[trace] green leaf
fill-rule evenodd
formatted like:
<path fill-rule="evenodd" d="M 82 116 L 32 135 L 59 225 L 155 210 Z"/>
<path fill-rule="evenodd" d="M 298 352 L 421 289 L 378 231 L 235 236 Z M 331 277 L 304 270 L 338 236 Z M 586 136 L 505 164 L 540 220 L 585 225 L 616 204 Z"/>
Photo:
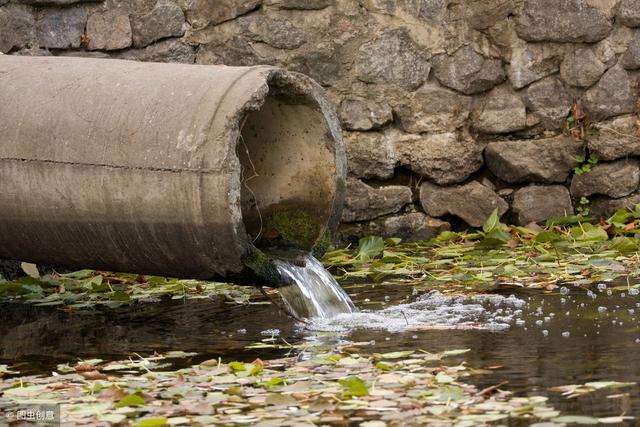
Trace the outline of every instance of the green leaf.
<path fill-rule="evenodd" d="M 396 246 L 401 243 L 402 239 L 400 238 L 389 238 L 384 241 L 384 242 L 386 246 L 391 247 Z"/>
<path fill-rule="evenodd" d="M 168 424 L 168 422 L 167 418 L 163 417 L 151 417 L 149 418 L 145 418 L 138 421 L 133 425 L 136 427 L 159 427 L 164 426 Z"/>
<path fill-rule="evenodd" d="M 144 399 L 138 394 L 133 394 L 125 395 L 121 400 L 116 403 L 116 408 L 127 407 L 132 407 L 141 406 L 145 404 Z"/>
<path fill-rule="evenodd" d="M 482 245 L 487 246 L 498 246 L 503 244 L 507 242 L 511 238 L 510 234 L 502 230 L 497 229 L 493 229 L 493 230 L 485 234 L 481 242 Z"/>
<path fill-rule="evenodd" d="M 535 242 L 542 243 L 552 242 L 556 241 L 561 240 L 561 236 L 556 233 L 552 231 L 543 231 L 539 233 L 538 233 L 535 238 Z"/>
<path fill-rule="evenodd" d="M 608 240 L 608 235 L 606 231 L 602 228 L 600 226 L 596 226 L 589 223 L 585 223 L 571 228 L 571 233 L 577 241 L 604 241 Z"/>
<path fill-rule="evenodd" d="M 85 279 L 96 274 L 97 273 L 93 270 L 85 269 L 86 270 L 81 270 L 69 273 L 63 274 L 61 274 L 61 276 L 69 278 L 80 279 Z"/>
<path fill-rule="evenodd" d="M 588 222 L 591 218 L 586 218 L 580 215 L 571 215 L 569 216 L 559 217 L 555 217 L 549 218 L 546 222 L 546 227 L 552 227 L 558 225 L 560 226 L 577 224 L 581 222 Z"/>
<path fill-rule="evenodd" d="M 441 242 L 447 242 L 451 240 L 455 239 L 460 236 L 459 235 L 458 233 L 451 231 L 443 231 L 436 237 L 436 241 Z"/>
<path fill-rule="evenodd" d="M 391 371 L 392 368 L 391 365 L 385 362 L 378 362 L 375 366 L 378 370 L 383 371 Z"/>
<path fill-rule="evenodd" d="M 408 351 L 402 351 L 390 352 L 379 355 L 383 358 L 388 359 L 393 359 L 404 358 L 413 354 L 415 352 L 411 350 L 406 350 Z"/>
<path fill-rule="evenodd" d="M 482 227 L 484 232 L 488 233 L 494 230 L 498 224 L 499 222 L 499 212 L 497 207 L 490 215 L 486 220 Z"/>
<path fill-rule="evenodd" d="M 237 372 L 245 371 L 246 370 L 245 363 L 240 362 L 236 361 L 233 361 L 228 364 L 229 367 L 234 373 Z"/>
<path fill-rule="evenodd" d="M 620 236 L 621 237 L 616 237 L 611 240 L 611 248 L 616 250 L 621 253 L 627 253 L 634 252 L 638 250 L 638 244 L 637 239 L 633 238 Z"/>
<path fill-rule="evenodd" d="M 360 397 L 368 395 L 368 389 L 366 385 L 363 380 L 356 376 L 351 376 L 339 380 L 339 383 L 342 387 L 345 395 L 349 397 Z"/>
<path fill-rule="evenodd" d="M 439 372 L 436 376 L 435 378 L 438 383 L 443 384 L 449 384 L 453 382 L 454 382 L 454 378 L 444 372 Z"/>
<path fill-rule="evenodd" d="M 607 221 L 607 222 L 616 226 L 617 227 L 623 227 L 627 222 L 633 215 L 631 212 L 625 209 L 618 209 Z"/>
<path fill-rule="evenodd" d="M 275 378 L 272 378 L 267 381 L 260 383 L 260 385 L 267 389 L 270 389 L 281 385 L 285 382 L 282 378 L 278 377 L 273 377 Z"/>
<path fill-rule="evenodd" d="M 371 236 L 370 236 L 359 239 L 359 248 L 357 258 L 362 261 L 366 261 L 374 258 L 382 254 L 384 247 L 384 241 L 381 237 Z"/>
<path fill-rule="evenodd" d="M 130 296 L 124 292 L 122 291 L 115 291 L 110 295 L 110 299 L 114 301 L 116 301 L 127 302 L 131 300 Z"/>

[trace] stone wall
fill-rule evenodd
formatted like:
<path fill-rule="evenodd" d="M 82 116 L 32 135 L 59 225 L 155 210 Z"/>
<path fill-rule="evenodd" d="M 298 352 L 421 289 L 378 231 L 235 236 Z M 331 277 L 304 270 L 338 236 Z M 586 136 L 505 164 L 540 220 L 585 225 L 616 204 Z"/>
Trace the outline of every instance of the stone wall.
<path fill-rule="evenodd" d="M 510 222 L 523 224 L 577 211 L 601 216 L 616 208 L 640 202 L 639 181 L 640 132 L 637 114 L 640 67 L 640 0 L 110 0 L 85 2 L 81 0 L 0 0 L 0 52 L 27 55 L 67 55 L 234 65 L 275 64 L 310 75 L 325 87 L 336 105 L 343 124 L 351 177 L 342 233 L 345 239 L 365 233 L 420 239 L 451 227 L 479 226 L 495 208 Z"/>

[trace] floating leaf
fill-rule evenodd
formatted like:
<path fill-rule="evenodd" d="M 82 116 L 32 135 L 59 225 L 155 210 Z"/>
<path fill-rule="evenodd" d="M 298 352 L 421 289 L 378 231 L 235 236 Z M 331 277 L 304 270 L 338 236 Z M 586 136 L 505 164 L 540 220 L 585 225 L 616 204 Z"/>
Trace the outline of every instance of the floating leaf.
<path fill-rule="evenodd" d="M 370 394 L 366 385 L 363 380 L 356 376 L 351 376 L 339 380 L 339 384 L 342 386 L 344 393 L 347 397 L 361 397 Z"/>
<path fill-rule="evenodd" d="M 145 404 L 145 400 L 138 394 L 130 394 L 125 396 L 117 402 L 115 406 L 118 408 L 125 407 L 134 407 L 141 406 Z"/>
<path fill-rule="evenodd" d="M 593 417 L 585 416 L 573 416 L 567 415 L 569 416 L 562 416 L 552 419 L 553 422 L 570 424 L 573 423 L 575 424 L 590 425 L 598 424 L 598 419 Z"/>
<path fill-rule="evenodd" d="M 135 427 L 160 427 L 164 426 L 168 424 L 168 422 L 167 418 L 163 417 L 152 417 L 148 418 L 144 418 L 135 423 Z"/>

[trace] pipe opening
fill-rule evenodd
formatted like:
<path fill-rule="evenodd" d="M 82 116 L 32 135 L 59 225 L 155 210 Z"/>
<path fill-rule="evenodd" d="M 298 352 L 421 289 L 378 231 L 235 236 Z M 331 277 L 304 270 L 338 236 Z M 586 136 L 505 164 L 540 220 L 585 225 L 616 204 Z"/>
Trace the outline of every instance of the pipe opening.
<path fill-rule="evenodd" d="M 325 117 L 316 101 L 288 80 L 275 76 L 269 80 L 269 92 L 262 106 L 245 117 L 237 150 L 241 165 L 241 208 L 246 231 L 253 244 L 260 249 L 291 248 L 311 250 L 324 232 L 332 212 L 336 186 L 335 143 Z"/>

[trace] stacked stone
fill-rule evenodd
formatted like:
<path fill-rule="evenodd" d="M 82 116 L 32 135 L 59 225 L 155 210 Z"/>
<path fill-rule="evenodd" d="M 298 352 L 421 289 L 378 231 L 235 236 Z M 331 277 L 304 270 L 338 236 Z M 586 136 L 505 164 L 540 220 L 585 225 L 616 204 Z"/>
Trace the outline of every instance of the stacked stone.
<path fill-rule="evenodd" d="M 593 215 L 606 215 L 617 208 L 640 202 L 638 190 L 640 145 L 637 80 L 640 76 L 640 0 L 276 0 L 111 0 L 88 2 L 73 0 L 0 0 L 0 52 L 20 54 L 87 55 L 154 61 L 171 61 L 234 65 L 271 64 L 306 73 L 323 85 L 338 107 L 347 147 L 350 175 L 342 235 L 346 239 L 369 233 L 413 239 L 427 238 L 454 225 L 479 226 L 496 207 L 505 220 L 522 225 L 573 212 L 578 200 L 589 198 Z M 599 161 L 588 173 L 574 174 L 578 157 L 587 158 L 593 154 Z"/>

